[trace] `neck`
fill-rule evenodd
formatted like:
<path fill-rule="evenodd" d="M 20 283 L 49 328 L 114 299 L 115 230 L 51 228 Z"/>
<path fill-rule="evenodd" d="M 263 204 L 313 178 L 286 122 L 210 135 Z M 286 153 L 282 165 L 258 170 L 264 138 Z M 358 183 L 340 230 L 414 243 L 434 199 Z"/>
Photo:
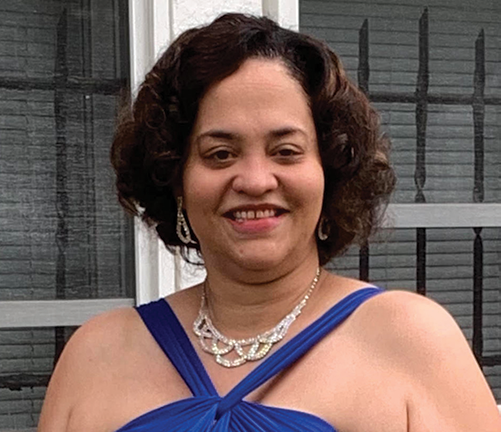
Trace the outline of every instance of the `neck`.
<path fill-rule="evenodd" d="M 302 300 L 309 289 L 315 277 L 318 266 L 318 259 L 305 260 L 297 267 L 278 275 L 270 273 L 269 277 L 257 282 L 249 282 L 240 278 L 231 278 L 227 272 L 219 272 L 215 269 L 207 268 L 207 274 L 206 293 L 208 306 L 213 323 L 225 336 L 236 339 L 246 338 L 255 336 L 274 327 Z M 315 292 L 318 288 L 320 281 L 312 295 L 315 296 Z"/>

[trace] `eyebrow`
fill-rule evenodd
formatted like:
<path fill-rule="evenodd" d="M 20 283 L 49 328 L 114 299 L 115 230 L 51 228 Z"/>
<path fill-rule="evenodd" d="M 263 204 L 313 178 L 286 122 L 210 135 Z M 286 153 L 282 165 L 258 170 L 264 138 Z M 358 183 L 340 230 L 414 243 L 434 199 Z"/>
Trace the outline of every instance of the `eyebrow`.
<path fill-rule="evenodd" d="M 273 130 L 268 134 L 274 138 L 279 138 L 290 135 L 298 134 L 298 133 L 305 136 L 307 135 L 305 131 L 303 129 L 294 127 L 286 127 L 274 130 Z"/>
<path fill-rule="evenodd" d="M 203 133 L 199 135 L 196 139 L 196 141 L 199 141 L 205 138 L 214 138 L 223 139 L 229 141 L 235 140 L 238 136 L 239 135 L 228 131 L 216 129 L 214 129 Z"/>
<path fill-rule="evenodd" d="M 230 141 L 238 140 L 240 138 L 240 134 L 220 129 L 213 129 L 199 135 L 196 139 L 197 142 L 205 138 L 215 138 Z M 285 127 L 272 130 L 267 135 L 272 138 L 281 138 L 290 135 L 299 134 L 307 136 L 306 132 L 300 128 L 292 127 Z"/>

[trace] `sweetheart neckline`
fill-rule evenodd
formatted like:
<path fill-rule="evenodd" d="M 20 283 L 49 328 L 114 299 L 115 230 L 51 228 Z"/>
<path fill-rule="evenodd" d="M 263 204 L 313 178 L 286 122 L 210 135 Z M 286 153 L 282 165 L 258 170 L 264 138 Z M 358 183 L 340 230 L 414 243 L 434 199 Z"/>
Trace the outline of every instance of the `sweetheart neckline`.
<path fill-rule="evenodd" d="M 191 396 L 191 397 L 179 399 L 159 406 L 143 413 L 130 420 L 114 432 L 120 432 L 129 427 L 134 426 L 134 422 L 139 422 L 147 418 L 172 407 L 176 405 L 188 402 L 192 403 L 203 402 L 211 400 L 217 401 L 223 398 L 219 396 Z M 318 415 L 305 411 L 263 404 L 259 402 L 254 402 L 242 400 L 241 403 L 265 409 L 273 410 L 285 413 L 291 413 L 308 417 L 330 428 L 333 432 L 337 432 L 337 429 L 326 420 Z"/>

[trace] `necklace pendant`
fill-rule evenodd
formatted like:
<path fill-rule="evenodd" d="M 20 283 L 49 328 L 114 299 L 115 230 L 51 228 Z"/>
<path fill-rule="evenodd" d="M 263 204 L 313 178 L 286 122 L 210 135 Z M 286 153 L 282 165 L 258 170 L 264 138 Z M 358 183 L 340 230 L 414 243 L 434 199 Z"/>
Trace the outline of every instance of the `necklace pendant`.
<path fill-rule="evenodd" d="M 193 331 L 198 338 L 202 350 L 214 356 L 216 362 L 222 366 L 228 368 L 237 367 L 249 361 L 256 361 L 265 357 L 270 351 L 274 344 L 279 342 L 284 338 L 292 324 L 300 314 L 302 309 L 306 304 L 318 282 L 321 270 L 319 267 L 313 280 L 307 292 L 300 302 L 273 328 L 263 333 L 251 338 L 241 339 L 232 339 L 225 336 L 217 330 L 210 319 L 206 303 L 205 284 L 199 313 L 193 324 Z M 247 350 L 243 347 L 249 347 Z"/>

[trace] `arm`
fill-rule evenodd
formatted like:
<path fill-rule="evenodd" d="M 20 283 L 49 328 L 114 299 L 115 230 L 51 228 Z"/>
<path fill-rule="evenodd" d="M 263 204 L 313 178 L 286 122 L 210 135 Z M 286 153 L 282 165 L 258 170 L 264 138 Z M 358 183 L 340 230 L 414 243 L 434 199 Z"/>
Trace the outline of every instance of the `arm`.
<path fill-rule="evenodd" d="M 407 411 L 408 432 L 470 432 L 474 431 L 493 432 L 501 432 L 501 419 L 495 400 L 464 336 L 452 317 L 440 306 L 427 298 L 406 292 L 388 292 L 375 299 L 371 308 L 372 322 L 378 330 L 378 347 L 396 368 L 400 369 L 408 384 Z"/>

